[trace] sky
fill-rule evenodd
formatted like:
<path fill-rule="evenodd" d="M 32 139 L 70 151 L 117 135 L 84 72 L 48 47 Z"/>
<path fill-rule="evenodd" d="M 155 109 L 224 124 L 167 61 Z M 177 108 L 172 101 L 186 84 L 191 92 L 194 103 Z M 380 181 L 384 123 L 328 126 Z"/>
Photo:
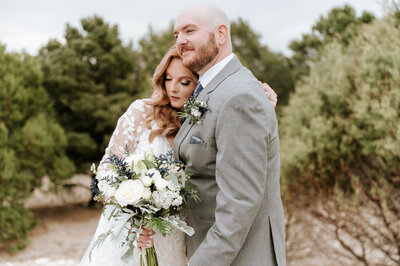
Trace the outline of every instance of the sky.
<path fill-rule="evenodd" d="M 6 44 L 7 51 L 19 51 L 23 49 L 33 55 L 51 38 L 56 38 L 62 41 L 67 23 L 76 27 L 80 26 L 80 19 L 95 15 L 99 15 L 112 25 L 117 24 L 119 28 L 121 38 L 126 45 L 130 40 L 135 45 L 139 39 L 147 33 L 150 25 L 157 31 L 166 29 L 170 22 L 174 20 L 182 9 L 193 3 L 199 3 L 200 1 L 184 0 L 99 0 L 0 0 L 0 43 Z M 231 20 L 235 20 L 240 17 L 250 24 L 253 30 L 261 35 L 261 42 L 269 47 L 272 51 L 281 52 L 289 57 L 290 53 L 288 46 L 291 40 L 300 39 L 302 34 L 309 33 L 313 24 L 319 19 L 321 15 L 326 16 L 333 7 L 340 7 L 347 3 L 355 8 L 358 16 L 364 11 L 370 11 L 378 17 L 383 15 L 382 0 L 231 0 L 215 0 L 213 1 L 201 1 L 212 3 L 223 9 Z"/>

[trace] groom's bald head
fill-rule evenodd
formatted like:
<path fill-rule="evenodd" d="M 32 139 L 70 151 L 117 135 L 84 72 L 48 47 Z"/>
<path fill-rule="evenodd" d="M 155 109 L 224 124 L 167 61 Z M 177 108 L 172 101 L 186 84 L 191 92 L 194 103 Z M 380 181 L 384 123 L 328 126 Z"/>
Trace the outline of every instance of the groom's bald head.
<path fill-rule="evenodd" d="M 178 52 L 182 58 L 184 64 L 189 67 L 195 72 L 201 75 L 206 70 L 223 59 L 232 52 L 232 46 L 230 36 L 230 24 L 227 15 L 220 9 L 212 4 L 195 4 L 188 7 L 181 11 L 176 21 L 174 29 L 174 34 L 176 41 Z"/>
<path fill-rule="evenodd" d="M 224 11 L 217 7 L 211 4 L 203 3 L 199 4 L 194 4 L 183 9 L 178 17 L 178 21 L 182 17 L 196 17 L 203 20 L 206 22 L 211 32 L 220 25 L 225 25 L 230 32 L 230 23 L 228 17 Z"/>

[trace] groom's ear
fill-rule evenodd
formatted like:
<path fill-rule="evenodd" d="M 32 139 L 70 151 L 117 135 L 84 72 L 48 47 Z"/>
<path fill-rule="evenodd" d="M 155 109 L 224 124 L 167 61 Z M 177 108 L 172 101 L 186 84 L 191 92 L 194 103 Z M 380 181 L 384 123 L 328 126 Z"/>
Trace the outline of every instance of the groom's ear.
<path fill-rule="evenodd" d="M 228 29 L 226 25 L 220 24 L 216 29 L 215 36 L 217 44 L 217 45 L 221 46 L 225 44 L 228 39 Z"/>

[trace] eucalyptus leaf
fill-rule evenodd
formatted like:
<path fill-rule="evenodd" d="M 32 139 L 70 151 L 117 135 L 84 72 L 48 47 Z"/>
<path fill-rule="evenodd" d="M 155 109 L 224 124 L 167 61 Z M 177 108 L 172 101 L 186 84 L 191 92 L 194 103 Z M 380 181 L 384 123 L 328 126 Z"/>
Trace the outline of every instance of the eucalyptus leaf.
<path fill-rule="evenodd" d="M 147 160 L 142 160 L 142 161 L 145 165 L 147 168 L 148 169 L 156 168 L 156 164 L 155 166 L 154 162 Z"/>
<path fill-rule="evenodd" d="M 171 178 L 171 180 L 175 186 L 179 186 L 179 183 L 177 177 L 175 175 L 171 170 L 169 173 L 169 174 Z"/>
<path fill-rule="evenodd" d="M 185 187 L 186 182 L 186 178 L 185 171 L 182 170 L 181 173 L 182 187 Z"/>

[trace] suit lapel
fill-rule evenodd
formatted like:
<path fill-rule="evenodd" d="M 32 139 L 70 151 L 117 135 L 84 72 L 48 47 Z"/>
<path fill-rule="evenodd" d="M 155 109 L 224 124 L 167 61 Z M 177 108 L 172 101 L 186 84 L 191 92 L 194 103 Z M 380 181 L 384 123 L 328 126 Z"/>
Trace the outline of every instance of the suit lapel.
<path fill-rule="evenodd" d="M 208 102 L 209 98 L 209 94 L 217 88 L 219 84 L 229 76 L 240 69 L 242 66 L 240 62 L 235 55 L 230 62 L 214 77 L 200 93 L 197 98 L 197 100 L 202 101 Z M 180 154 L 180 149 L 181 145 L 190 131 L 194 124 L 189 125 L 189 119 L 186 119 L 182 125 L 175 138 L 174 145 L 177 145 L 177 148 L 175 148 L 175 154 L 181 161 Z"/>
<path fill-rule="evenodd" d="M 215 90 L 219 85 L 222 81 L 223 81 L 228 77 L 239 70 L 242 66 L 242 65 L 239 60 L 236 56 L 234 56 L 231 61 L 229 61 L 225 67 L 210 81 L 200 94 L 199 97 L 202 93 L 206 93 L 209 94 Z"/>
<path fill-rule="evenodd" d="M 176 154 L 175 155 L 179 158 L 177 159 L 181 160 L 180 155 L 180 148 L 183 141 L 190 130 L 194 125 L 195 124 L 190 124 L 189 126 L 189 119 L 186 119 L 179 130 L 176 136 L 174 141 L 174 145 L 177 145 L 176 152 Z"/>

